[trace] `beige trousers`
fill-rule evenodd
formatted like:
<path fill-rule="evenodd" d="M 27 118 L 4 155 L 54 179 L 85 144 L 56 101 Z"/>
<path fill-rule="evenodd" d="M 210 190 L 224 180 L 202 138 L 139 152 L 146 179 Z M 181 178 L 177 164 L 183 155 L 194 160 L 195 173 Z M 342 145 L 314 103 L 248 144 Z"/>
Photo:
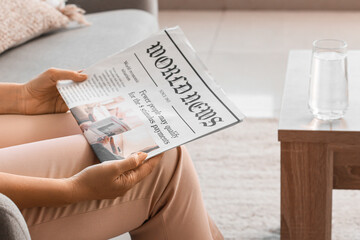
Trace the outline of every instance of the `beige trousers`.
<path fill-rule="evenodd" d="M 204 206 L 197 176 L 189 154 L 183 146 L 165 153 L 160 163 L 151 174 L 121 197 L 111 200 L 98 200 L 81 202 L 62 207 L 40 207 L 22 210 L 22 213 L 28 225 L 32 239 L 87 239 L 107 239 L 121 234 L 125 232 L 130 232 L 132 239 L 168 240 L 198 240 L 223 239 L 222 235 L 207 214 Z M 88 166 L 98 162 L 71 115 L 69 113 L 35 116 L 0 115 L 0 171 L 15 174 L 51 178 L 62 178 L 71 176 Z"/>

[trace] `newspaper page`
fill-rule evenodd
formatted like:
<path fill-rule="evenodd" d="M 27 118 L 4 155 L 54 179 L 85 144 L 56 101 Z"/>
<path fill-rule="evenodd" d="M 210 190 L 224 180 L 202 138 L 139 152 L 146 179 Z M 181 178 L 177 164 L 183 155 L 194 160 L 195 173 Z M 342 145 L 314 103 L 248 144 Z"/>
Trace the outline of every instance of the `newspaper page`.
<path fill-rule="evenodd" d="M 159 32 L 123 51 L 107 58 L 84 71 L 88 76 L 88 80 L 81 83 L 76 83 L 72 81 L 62 81 L 58 83 L 58 89 L 94 151 L 101 161 L 124 159 L 132 153 L 140 151 L 148 153 L 148 158 L 175 147 L 233 125 L 242 121 L 244 116 L 225 95 L 209 74 L 179 27 L 174 27 Z"/>

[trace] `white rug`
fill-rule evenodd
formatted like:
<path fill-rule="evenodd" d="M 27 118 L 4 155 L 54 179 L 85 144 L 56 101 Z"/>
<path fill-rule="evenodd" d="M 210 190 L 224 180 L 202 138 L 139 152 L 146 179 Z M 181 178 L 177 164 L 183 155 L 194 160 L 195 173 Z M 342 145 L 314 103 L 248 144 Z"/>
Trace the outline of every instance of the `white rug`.
<path fill-rule="evenodd" d="M 277 120 L 248 120 L 231 128 L 188 144 L 187 145 L 196 167 L 199 176 L 204 198 L 208 211 L 222 232 L 226 239 L 265 240 L 280 239 L 279 233 L 280 223 L 280 146 L 277 140 Z M 360 239 L 360 191 L 338 191 L 333 191 L 333 239 L 337 240 Z"/>

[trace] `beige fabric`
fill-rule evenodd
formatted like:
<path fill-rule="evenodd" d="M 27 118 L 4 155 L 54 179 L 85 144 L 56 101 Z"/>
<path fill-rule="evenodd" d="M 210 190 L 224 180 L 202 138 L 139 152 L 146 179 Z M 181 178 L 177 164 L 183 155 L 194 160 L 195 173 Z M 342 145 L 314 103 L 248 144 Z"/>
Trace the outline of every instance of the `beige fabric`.
<path fill-rule="evenodd" d="M 133 240 L 146 240 L 150 239 L 163 240 L 224 240 L 220 232 L 205 210 L 199 183 L 192 161 L 185 147 L 182 146 L 165 152 L 159 164 L 152 173 L 122 196 L 112 200 L 101 200 L 85 201 L 61 207 L 41 207 L 25 209 L 22 212 L 28 226 L 32 240 L 45 239 L 59 240 L 84 239 L 89 240 L 108 239 L 129 231 Z M 16 142 L 12 141 L 13 146 L 5 148 L 0 148 L 0 171 L 21 175 L 54 178 L 62 178 L 71 176 L 90 165 L 99 163 L 83 135 L 79 134 L 79 128 L 70 113 L 60 114 L 38 115 L 35 119 L 31 116 L 11 115 L 0 115 L 0 133 L 7 129 L 12 129 L 12 135 L 18 136 Z M 5 146 L 4 142 L 8 141 L 7 135 L 0 134 L 0 146 Z M 25 122 L 29 122 L 28 129 L 20 127 Z M 31 144 L 28 137 L 32 132 L 33 138 Z M 57 130 L 53 131 L 50 129 L 59 129 L 60 125 L 64 133 Z M 48 116 L 52 116 L 51 122 Z M 26 141 L 22 141 L 24 135 Z"/>
<path fill-rule="evenodd" d="M 12 47 L 16 46 L 44 33 L 53 30 L 64 27 L 69 21 L 67 17 L 51 6 L 44 2 L 37 0 L 0 0 L 0 53 Z"/>

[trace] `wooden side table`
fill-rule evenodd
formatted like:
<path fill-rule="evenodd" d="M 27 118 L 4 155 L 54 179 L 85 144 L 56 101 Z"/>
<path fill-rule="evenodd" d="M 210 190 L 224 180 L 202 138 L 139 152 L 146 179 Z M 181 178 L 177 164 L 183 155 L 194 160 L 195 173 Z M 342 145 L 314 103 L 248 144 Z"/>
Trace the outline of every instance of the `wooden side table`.
<path fill-rule="evenodd" d="M 287 73 L 278 132 L 278 138 L 281 143 L 281 240 L 326 240 L 331 239 L 332 189 L 360 189 L 360 51 L 350 51 L 348 55 L 349 71 L 349 108 L 344 119 L 328 122 L 313 119 L 307 105 L 310 67 L 311 61 L 311 51 L 291 51 L 289 55 Z"/>

